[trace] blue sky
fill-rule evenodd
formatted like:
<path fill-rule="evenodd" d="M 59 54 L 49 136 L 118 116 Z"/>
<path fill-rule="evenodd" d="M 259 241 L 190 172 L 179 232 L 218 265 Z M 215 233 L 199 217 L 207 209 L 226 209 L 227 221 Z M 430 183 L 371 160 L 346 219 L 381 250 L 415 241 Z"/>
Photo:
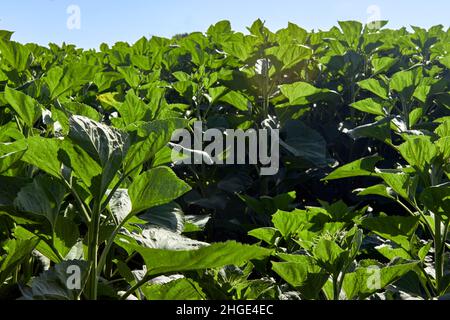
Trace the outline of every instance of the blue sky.
<path fill-rule="evenodd" d="M 243 31 L 257 18 L 263 19 L 271 29 L 286 27 L 288 21 L 294 22 L 307 29 L 325 29 L 335 25 L 338 20 L 358 20 L 366 23 L 372 17 L 379 15 L 381 19 L 390 21 L 388 27 L 395 28 L 402 26 L 416 25 L 426 27 L 440 23 L 449 28 L 450 14 L 450 0 L 430 0 L 426 1 L 408 0 L 317 0 L 310 1 L 293 0 L 150 0 L 0 0 L 1 5 L 0 16 L 0 29 L 15 31 L 13 39 L 22 42 L 34 42 L 45 45 L 51 42 L 60 44 L 64 41 L 85 48 L 97 48 L 102 41 L 110 44 L 119 41 L 133 42 L 144 36 L 158 35 L 167 37 L 179 33 L 195 31 L 206 31 L 209 25 L 224 19 L 231 20 L 234 30 Z M 80 29 L 68 29 L 67 20 L 72 16 L 66 12 L 69 5 L 77 5 L 80 10 Z"/>

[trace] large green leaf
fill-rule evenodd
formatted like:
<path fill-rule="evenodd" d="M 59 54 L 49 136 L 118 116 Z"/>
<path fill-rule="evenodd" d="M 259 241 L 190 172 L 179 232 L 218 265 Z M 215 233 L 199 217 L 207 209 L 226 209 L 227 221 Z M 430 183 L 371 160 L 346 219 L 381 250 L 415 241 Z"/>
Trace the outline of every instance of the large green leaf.
<path fill-rule="evenodd" d="M 380 161 L 384 159 L 379 156 L 372 156 L 357 160 L 353 162 L 343 166 L 337 169 L 328 175 L 324 180 L 334 180 L 338 179 L 354 177 L 363 176 L 369 176 L 373 175 L 375 170 L 375 165 Z"/>
<path fill-rule="evenodd" d="M 116 239 L 116 243 L 124 248 L 129 252 L 133 250 L 132 246 L 126 245 L 127 242 L 133 242 L 137 241 L 141 247 L 148 248 L 170 250 L 192 250 L 207 246 L 210 244 L 203 242 L 191 239 L 166 229 L 152 226 L 146 226 L 139 235 L 135 232 L 128 235 L 121 235 Z M 136 241 L 130 240 L 130 238 L 134 239 Z"/>
<path fill-rule="evenodd" d="M 19 91 L 6 87 L 5 90 L 5 98 L 6 100 L 17 114 L 21 120 L 23 120 L 26 125 L 31 128 L 37 120 L 41 114 L 41 106 L 36 100 L 29 96 Z"/>
<path fill-rule="evenodd" d="M 12 206 L 15 199 L 20 190 L 29 183 L 31 182 L 31 179 L 16 177 L 0 176 L 0 207 L 8 207 Z"/>
<path fill-rule="evenodd" d="M 38 237 L 33 237 L 35 238 L 24 240 L 19 240 L 17 239 L 9 240 L 1 246 L 6 250 L 6 254 L 0 257 L 0 287 L 8 277 L 12 276 L 13 270 L 30 256 L 31 252 L 36 246 L 39 241 Z"/>
<path fill-rule="evenodd" d="M 31 54 L 27 47 L 14 41 L 8 41 L 4 38 L 0 38 L 0 51 L 3 58 L 10 66 L 13 70 L 17 70 L 17 72 L 22 72 L 26 70 L 31 62 L 30 56 Z"/>
<path fill-rule="evenodd" d="M 98 197 L 103 195 L 106 191 L 109 185 L 116 175 L 121 166 L 129 147 L 128 135 L 120 131 L 82 116 L 72 116 L 70 119 L 70 127 L 69 136 L 71 140 L 88 153 L 90 157 L 96 161 L 102 168 L 101 180 L 96 182 L 93 194 Z"/>
<path fill-rule="evenodd" d="M 372 59 L 372 63 L 373 69 L 374 74 L 377 74 L 389 71 L 389 69 L 399 60 L 396 58 L 386 57 L 382 57 L 380 58 L 376 58 Z"/>
<path fill-rule="evenodd" d="M 296 210 L 292 212 L 287 212 L 279 210 L 276 214 L 273 215 L 272 220 L 275 227 L 285 237 L 291 236 L 298 232 L 307 221 L 305 215 L 307 214 L 301 210 Z"/>
<path fill-rule="evenodd" d="M 417 186 L 417 179 L 412 177 L 406 173 L 387 170 L 378 170 L 377 175 L 384 180 L 385 183 L 396 193 L 405 199 L 408 200 L 412 199 L 415 195 L 416 190 Z"/>
<path fill-rule="evenodd" d="M 23 289 L 23 299 L 28 300 L 78 300 L 86 283 L 89 270 L 89 264 L 87 261 L 75 260 L 65 261 L 58 264 L 43 273 L 38 277 L 34 278 L 30 286 Z"/>
<path fill-rule="evenodd" d="M 15 201 L 15 205 L 19 210 L 43 216 L 49 221 L 53 228 L 55 227 L 57 218 L 65 195 L 65 187 L 57 180 L 50 176 L 40 175 L 35 178 L 32 183 L 22 188 L 20 192 L 19 192 Z"/>
<path fill-rule="evenodd" d="M 381 116 L 385 116 L 386 114 L 382 103 L 372 98 L 368 98 L 354 103 L 350 105 L 352 107 L 363 112 Z"/>
<path fill-rule="evenodd" d="M 69 259 L 66 257 L 70 256 L 71 251 L 75 248 L 76 249 L 77 245 L 83 245 L 79 241 L 80 236 L 79 227 L 76 223 L 69 218 L 70 217 L 59 216 L 54 227 L 54 233 L 53 244 L 56 249 L 62 258 Z"/>
<path fill-rule="evenodd" d="M 266 50 L 266 54 L 270 57 L 274 57 L 276 59 L 271 59 L 271 62 L 275 64 L 277 68 L 281 71 L 289 69 L 293 67 L 302 61 L 307 60 L 311 57 L 313 52 L 310 48 L 303 45 L 293 44 L 283 44 L 279 46 L 272 47 Z"/>
<path fill-rule="evenodd" d="M 131 199 L 128 194 L 128 189 L 117 189 L 113 194 L 110 199 L 109 206 L 111 213 L 115 219 L 115 223 L 119 224 L 127 218 L 130 213 L 132 209 Z"/>
<path fill-rule="evenodd" d="M 348 252 L 343 250 L 338 244 L 333 241 L 325 239 L 320 239 L 313 249 L 313 253 L 314 257 L 320 266 L 326 270 L 330 273 L 335 275 L 339 273 L 345 264 L 348 257 Z"/>
<path fill-rule="evenodd" d="M 417 170 L 421 171 L 425 170 L 427 165 L 429 165 L 434 158 L 437 154 L 437 147 L 432 143 L 430 138 L 426 136 L 418 136 L 416 137 L 411 137 L 404 143 L 398 148 L 401 154 L 406 161 Z"/>
<path fill-rule="evenodd" d="M 102 173 L 102 167 L 84 150 L 80 146 L 76 145 L 70 140 L 66 139 L 62 143 L 58 152 L 58 159 L 60 159 L 66 168 L 70 168 L 73 175 L 81 179 L 82 182 L 90 189 L 92 194 L 96 194 L 98 185 L 97 179 Z"/>
<path fill-rule="evenodd" d="M 40 239 L 40 240 L 36 246 L 35 249 L 36 250 L 51 261 L 55 263 L 59 263 L 63 261 L 62 260 L 60 256 L 56 253 L 54 248 L 48 242 L 42 239 Z M 33 232 L 32 232 L 21 226 L 17 226 L 14 230 L 14 234 L 15 238 L 22 240 L 29 240 L 37 237 L 36 236 Z"/>
<path fill-rule="evenodd" d="M 174 232 L 181 233 L 184 231 L 184 213 L 181 207 L 176 202 L 172 202 L 167 204 L 149 209 L 146 213 L 140 216 L 140 218 L 154 225 L 166 228 Z"/>
<path fill-rule="evenodd" d="M 8 170 L 18 162 L 23 156 L 27 150 L 27 146 L 25 140 L 20 140 L 13 143 L 0 143 L 0 174 L 2 174 Z"/>
<path fill-rule="evenodd" d="M 191 300 L 205 300 L 207 296 L 203 291 L 199 284 L 190 279 L 182 278 L 163 284 L 153 284 L 142 287 L 142 291 L 148 300 Z"/>
<path fill-rule="evenodd" d="M 124 102 L 116 105 L 116 109 L 117 109 L 121 117 L 120 119 L 123 121 L 123 125 L 125 126 L 129 125 L 138 121 L 147 121 L 151 119 L 151 109 L 147 106 L 145 102 L 136 95 L 133 90 L 129 90 L 127 94 Z"/>
<path fill-rule="evenodd" d="M 173 171 L 165 167 L 159 167 L 145 172 L 136 178 L 131 185 L 128 190 L 132 203 L 132 214 L 142 212 L 150 208 L 166 204 L 178 198 L 190 190 L 190 186 L 178 178 Z"/>
<path fill-rule="evenodd" d="M 394 265 L 381 268 L 377 266 L 364 268 L 359 268 L 354 272 L 347 274 L 344 279 L 343 285 L 343 289 L 348 299 L 351 300 L 356 298 L 360 299 L 364 299 L 377 292 L 382 290 L 408 273 L 416 268 L 417 264 L 416 262 Z"/>
<path fill-rule="evenodd" d="M 260 228 L 252 230 L 247 234 L 262 241 L 263 241 L 270 245 L 273 245 L 276 239 L 277 233 L 278 235 L 278 230 L 274 228 L 266 227 L 264 228 Z"/>
<path fill-rule="evenodd" d="M 340 98 L 337 92 L 327 89 L 323 89 L 317 88 L 308 83 L 304 82 L 296 82 L 296 83 L 279 86 L 283 95 L 289 99 L 289 104 L 294 106 L 297 105 L 304 105 L 314 103 L 320 101 L 333 99 Z"/>
<path fill-rule="evenodd" d="M 259 247 L 241 244 L 231 241 L 232 242 L 218 243 L 196 250 L 184 251 L 174 251 L 155 249 L 150 249 L 139 247 L 136 248 L 143 258 L 147 267 L 147 275 L 165 274 L 175 272 L 209 269 L 214 268 L 219 268 L 228 265 L 235 265 L 239 266 L 247 261 L 255 259 L 261 259 L 271 255 L 272 250 Z"/>
<path fill-rule="evenodd" d="M 446 183 L 441 185 L 429 187 L 424 190 L 421 194 L 420 198 L 423 203 L 427 206 L 427 208 L 437 214 L 443 215 L 449 217 L 450 215 L 450 183 Z"/>
<path fill-rule="evenodd" d="M 412 70 L 406 71 L 401 71 L 394 74 L 391 80 L 390 85 L 390 90 L 394 91 L 400 94 L 402 98 L 406 101 L 411 98 L 414 93 L 417 82 L 417 72 Z"/>
<path fill-rule="evenodd" d="M 353 48 L 357 48 L 363 27 L 362 23 L 361 23 L 357 21 L 338 21 L 340 27 L 341 27 L 344 37 L 345 41 L 347 42 L 348 46 Z"/>
<path fill-rule="evenodd" d="M 30 137 L 26 141 L 28 148 L 22 159 L 24 161 L 29 164 L 33 165 L 51 175 L 59 178 L 61 175 L 61 163 L 58 159 L 58 152 L 60 149 L 63 141 L 56 139 L 52 139 L 40 137 Z"/>
<path fill-rule="evenodd" d="M 360 126 L 348 131 L 347 134 L 355 140 L 363 138 L 370 138 L 382 141 L 382 142 L 391 143 L 391 131 L 390 127 L 391 119 L 389 118 L 384 118 L 380 120 L 373 123 L 368 124 Z"/>
<path fill-rule="evenodd" d="M 50 69 L 47 73 L 45 79 L 50 91 L 51 99 L 55 99 L 63 95 L 68 94 L 70 90 L 82 85 L 88 82 L 93 81 L 94 77 L 99 70 L 99 66 L 79 63 L 75 63 L 71 64 L 68 64 L 63 67 L 57 66 Z"/>
<path fill-rule="evenodd" d="M 386 100 L 388 99 L 389 92 L 388 88 L 385 84 L 385 83 L 380 80 L 375 79 L 371 78 L 372 79 L 368 79 L 358 82 L 358 85 L 363 89 L 369 91 L 373 93 L 379 97 Z"/>
<path fill-rule="evenodd" d="M 400 245 L 407 250 L 410 248 L 410 240 L 417 228 L 419 221 L 419 217 L 411 217 L 389 216 L 381 216 L 373 218 L 367 218 L 362 221 L 362 226 L 367 229 L 386 239 L 390 240 Z"/>
<path fill-rule="evenodd" d="M 157 120 L 149 123 L 145 123 L 138 125 L 132 125 L 128 127 L 129 132 L 135 133 L 136 137 L 129 149 L 129 150 L 124 162 L 124 169 L 126 173 L 128 173 L 142 164 L 148 161 L 155 156 L 157 152 L 167 145 L 171 140 L 172 136 L 176 130 L 184 128 L 187 124 L 187 120 L 174 118 L 175 119 Z"/>
<path fill-rule="evenodd" d="M 302 296 L 306 299 L 317 299 L 318 295 L 328 278 L 328 275 L 316 264 L 314 262 L 312 258 L 305 256 L 299 256 L 297 262 L 272 262 L 272 269 L 284 280 L 297 290 L 299 290 Z"/>

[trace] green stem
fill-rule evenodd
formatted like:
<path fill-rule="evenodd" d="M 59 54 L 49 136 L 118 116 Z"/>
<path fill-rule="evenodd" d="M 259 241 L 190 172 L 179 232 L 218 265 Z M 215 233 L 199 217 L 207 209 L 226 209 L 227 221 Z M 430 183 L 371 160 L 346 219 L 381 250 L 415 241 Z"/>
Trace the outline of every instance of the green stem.
<path fill-rule="evenodd" d="M 89 226 L 89 231 L 88 260 L 91 266 L 90 271 L 88 282 L 88 298 L 91 300 L 97 300 L 97 295 L 98 277 L 97 273 L 98 263 L 97 259 L 98 253 L 99 228 L 100 224 L 100 199 L 97 199 L 94 205 L 92 220 Z"/>
<path fill-rule="evenodd" d="M 108 239 L 106 243 L 106 245 L 101 255 L 98 265 L 97 275 L 99 276 L 106 263 L 108 254 L 110 250 L 115 238 L 127 220 L 125 218 L 115 229 Z"/>
<path fill-rule="evenodd" d="M 340 292 L 338 277 L 338 276 L 333 275 L 333 300 L 339 300 Z"/>
<path fill-rule="evenodd" d="M 63 176 L 62 179 L 62 180 L 66 186 L 70 191 L 74 197 L 78 205 L 86 220 L 86 224 L 90 224 L 91 220 L 92 212 L 87 208 L 74 188 L 69 184 Z"/>
<path fill-rule="evenodd" d="M 444 272 L 444 261 L 443 256 L 445 248 L 442 244 L 442 240 L 441 225 L 442 219 L 437 213 L 435 216 L 435 242 L 434 240 L 435 248 L 435 261 L 436 283 L 436 290 L 440 295 L 441 284 Z"/>
<path fill-rule="evenodd" d="M 145 275 L 147 276 L 145 276 L 133 286 L 123 295 L 120 298 L 120 300 L 126 300 L 127 296 L 128 297 L 134 292 L 139 289 L 139 288 L 147 283 L 149 279 L 149 276 Z"/>

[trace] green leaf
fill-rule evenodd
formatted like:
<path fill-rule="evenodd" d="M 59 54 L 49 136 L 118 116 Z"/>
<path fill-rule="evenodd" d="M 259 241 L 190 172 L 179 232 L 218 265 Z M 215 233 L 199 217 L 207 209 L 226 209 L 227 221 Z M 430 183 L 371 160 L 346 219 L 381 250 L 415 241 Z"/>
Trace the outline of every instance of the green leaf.
<path fill-rule="evenodd" d="M 362 221 L 362 226 L 367 229 L 386 239 L 390 240 L 396 243 L 406 250 L 408 251 L 410 247 L 410 239 L 418 227 L 419 219 L 418 217 L 411 217 L 389 216 L 382 216 L 378 217 L 372 218 L 367 218 Z"/>
<path fill-rule="evenodd" d="M 382 116 L 386 116 L 386 113 L 384 109 L 383 104 L 378 101 L 377 100 L 372 98 L 367 98 L 369 99 L 362 100 L 354 103 L 350 105 L 352 107 L 363 112 L 365 112 L 371 114 Z"/>
<path fill-rule="evenodd" d="M 131 200 L 128 194 L 128 189 L 118 189 L 112 195 L 109 203 L 109 207 L 112 215 L 115 219 L 115 223 L 119 224 L 126 219 L 131 212 L 132 208 Z"/>
<path fill-rule="evenodd" d="M 279 71 L 283 71 L 292 68 L 302 61 L 307 60 L 311 57 L 313 53 L 312 49 L 303 45 L 293 44 L 281 44 L 281 45 L 273 47 L 266 49 L 266 55 L 270 57 L 272 63 L 275 63 L 275 65 Z"/>
<path fill-rule="evenodd" d="M 255 259 L 261 259 L 270 256 L 273 251 L 264 248 L 236 243 L 231 241 L 223 243 L 216 243 L 206 247 L 201 248 L 197 250 L 183 251 L 174 251 L 136 247 L 136 251 L 140 253 L 144 260 L 147 267 L 147 275 L 167 274 L 167 273 L 188 271 L 218 268 L 228 265 L 234 265 L 239 266 L 248 261 Z"/>
<path fill-rule="evenodd" d="M 335 275 L 340 272 L 344 265 L 348 256 L 348 252 L 344 251 L 340 246 L 333 241 L 325 239 L 320 239 L 313 249 L 313 254 L 319 265 L 325 269 L 332 274 Z"/>
<path fill-rule="evenodd" d="M 142 212 L 150 208 L 166 204 L 178 198 L 190 190 L 190 186 L 178 178 L 173 171 L 165 167 L 159 167 L 145 172 L 136 178 L 128 189 L 128 192 L 132 201 L 132 214 Z"/>
<path fill-rule="evenodd" d="M 0 40 L 5 40 L 9 41 L 14 32 L 5 30 L 0 30 Z"/>
<path fill-rule="evenodd" d="M 404 248 L 400 247 L 396 247 L 394 248 L 390 245 L 382 245 L 375 248 L 375 249 L 386 258 L 390 260 L 401 258 L 407 260 L 411 260 L 412 258 L 410 254 Z"/>
<path fill-rule="evenodd" d="M 76 88 L 88 82 L 92 82 L 95 76 L 100 68 L 99 66 L 80 63 L 72 63 L 66 65 L 63 67 L 57 66 L 50 69 L 47 73 L 45 79 L 50 91 L 50 98 L 53 100 L 63 95 L 67 95 L 71 90 Z"/>
<path fill-rule="evenodd" d="M 136 137 L 129 149 L 126 157 L 124 161 L 124 169 L 126 173 L 130 173 L 134 169 L 148 161 L 152 158 L 164 147 L 170 142 L 173 134 L 178 129 L 182 129 L 188 124 L 187 120 L 175 118 L 171 119 L 163 120 L 158 120 L 148 123 L 129 126 L 128 129 L 130 133 L 136 133 Z"/>
<path fill-rule="evenodd" d="M 10 66 L 12 70 L 16 70 L 17 72 L 21 72 L 26 71 L 29 66 L 31 62 L 30 56 L 31 54 L 27 47 L 14 41 L 7 41 L 3 38 L 0 38 L 0 51 L 3 58 Z"/>
<path fill-rule="evenodd" d="M 35 248 L 39 241 L 38 237 L 33 237 L 35 238 L 24 240 L 19 240 L 15 239 L 9 240 L 3 244 L 3 248 L 7 253 L 3 256 L 0 257 L 0 284 L 4 283 L 8 277 L 12 276 L 14 269 L 27 259 L 30 255 L 32 250 Z"/>
<path fill-rule="evenodd" d="M 339 25 L 341 28 L 343 32 L 344 38 L 347 43 L 349 47 L 356 48 L 357 48 L 359 43 L 359 39 L 361 36 L 362 31 L 363 27 L 362 23 L 361 23 L 357 21 L 338 21 Z"/>
<path fill-rule="evenodd" d="M 274 216 L 273 214 L 272 221 L 276 229 L 280 232 L 283 237 L 288 237 L 293 235 L 300 230 L 307 221 L 305 216 L 305 212 L 300 210 L 296 210 L 292 212 L 287 212 L 279 210 Z"/>
<path fill-rule="evenodd" d="M 127 94 L 123 103 L 115 105 L 121 117 L 124 126 L 129 125 L 138 121 L 147 121 L 151 119 L 151 109 L 147 106 L 145 102 L 138 97 L 132 90 L 128 90 Z"/>
<path fill-rule="evenodd" d="M 242 111 L 247 111 L 248 109 L 248 102 L 249 100 L 244 95 L 237 91 L 229 91 L 229 92 L 225 94 L 218 99 L 218 101 L 226 103 Z"/>
<path fill-rule="evenodd" d="M 138 70 L 133 67 L 118 67 L 117 69 L 122 76 L 123 76 L 125 80 L 131 87 L 132 88 L 136 88 L 140 85 L 141 81 L 141 79 L 139 75 Z"/>
<path fill-rule="evenodd" d="M 385 57 L 380 57 L 382 58 L 378 58 L 372 59 L 373 73 L 376 74 L 387 72 L 388 72 L 395 63 L 397 63 L 398 59 L 397 58 Z"/>
<path fill-rule="evenodd" d="M 317 299 L 318 295 L 328 278 L 328 276 L 319 266 L 315 264 L 312 258 L 305 256 L 298 256 L 299 262 L 272 262 L 272 268 L 279 276 L 302 294 L 305 299 Z"/>
<path fill-rule="evenodd" d="M 417 72 L 412 70 L 408 71 L 401 71 L 394 74 L 390 82 L 390 90 L 399 93 L 406 102 L 413 96 L 415 89 L 416 84 L 417 86 Z"/>
<path fill-rule="evenodd" d="M 366 188 L 364 188 L 356 190 L 358 192 L 358 196 L 376 195 L 391 199 L 391 200 L 395 200 L 395 198 L 389 191 L 388 187 L 385 187 L 387 186 L 383 184 L 379 184 Z"/>
<path fill-rule="evenodd" d="M 175 202 L 172 202 L 167 204 L 149 209 L 144 215 L 140 215 L 140 219 L 142 219 L 148 222 L 153 225 L 159 226 L 167 229 L 181 234 L 184 230 L 184 213 L 181 207 Z"/>
<path fill-rule="evenodd" d="M 417 186 L 417 179 L 411 177 L 407 174 L 402 172 L 392 172 L 389 170 L 378 170 L 377 175 L 384 180 L 387 185 L 392 188 L 393 191 L 408 201 L 414 197 Z"/>
<path fill-rule="evenodd" d="M 173 301 L 180 300 L 205 300 L 207 297 L 198 283 L 190 279 L 182 278 L 183 279 L 178 279 L 165 284 L 153 284 L 145 286 L 141 289 L 145 296 L 149 300 L 161 300 L 165 301 L 169 300 Z"/>
<path fill-rule="evenodd" d="M 447 120 L 443 121 L 435 131 L 435 133 L 439 135 L 441 138 L 448 137 L 450 136 L 450 120 L 446 119 Z"/>
<path fill-rule="evenodd" d="M 99 92 L 103 92 L 111 88 L 114 82 L 121 79 L 122 77 L 120 73 L 112 71 L 113 72 L 100 72 L 96 74 L 93 80 L 94 84 L 97 86 Z"/>
<path fill-rule="evenodd" d="M 424 136 L 418 136 L 416 137 L 409 137 L 406 142 L 401 145 L 398 149 L 401 154 L 406 161 L 418 171 L 422 171 L 426 169 L 427 165 L 431 164 L 432 160 L 434 159 L 437 154 L 437 148 L 431 141 L 430 137 Z"/>
<path fill-rule="evenodd" d="M 24 161 L 29 164 L 33 165 L 51 175 L 60 179 L 61 175 L 61 163 L 58 159 L 58 152 L 60 149 L 63 142 L 58 139 L 51 139 L 40 137 L 31 137 L 26 140 L 28 148 L 22 159 Z"/>
<path fill-rule="evenodd" d="M 206 34 L 212 38 L 213 38 L 215 42 L 217 40 L 224 36 L 224 35 L 232 33 L 232 30 L 230 21 L 224 20 L 217 22 L 216 24 L 209 27 Z"/>
<path fill-rule="evenodd" d="M 58 263 L 63 262 L 62 261 L 59 256 L 55 253 L 54 249 L 45 241 L 41 239 L 36 246 L 35 249 L 51 261 L 55 263 Z M 14 236 L 18 239 L 25 240 L 29 240 L 37 237 L 36 236 L 33 232 L 32 232 L 20 226 L 17 226 L 14 230 Z"/>
<path fill-rule="evenodd" d="M 163 228 L 151 226 L 146 226 L 140 234 L 134 232 L 129 234 L 129 236 L 125 235 L 119 235 L 115 241 L 120 246 L 121 246 L 129 252 L 133 252 L 134 246 L 129 244 L 133 243 L 142 247 L 147 248 L 179 251 L 182 250 L 192 250 L 207 246 L 210 244 L 203 242 L 191 239 L 179 234 Z"/>
<path fill-rule="evenodd" d="M 389 91 L 386 85 L 381 80 L 377 80 L 372 78 L 368 79 L 358 82 L 358 85 L 363 89 L 369 91 L 373 93 L 379 97 L 386 100 L 389 98 Z"/>
<path fill-rule="evenodd" d="M 420 196 L 420 200 L 425 204 L 428 209 L 432 211 L 436 214 L 445 215 L 443 216 L 450 217 L 450 183 L 446 183 L 441 185 L 429 187 L 422 192 Z"/>
<path fill-rule="evenodd" d="M 13 206 L 13 203 L 17 195 L 22 188 L 32 181 L 29 179 L 17 177 L 0 176 L 0 207 L 9 207 Z"/>
<path fill-rule="evenodd" d="M 30 286 L 23 289 L 23 299 L 28 300 L 64 300 L 68 301 L 73 300 L 78 300 L 82 290 L 86 283 L 89 270 L 89 264 L 87 261 L 75 260 L 65 261 L 56 265 L 43 273 L 38 277 L 34 278 Z"/>
<path fill-rule="evenodd" d="M 304 82 L 297 82 L 292 84 L 282 85 L 280 87 L 282 94 L 289 99 L 289 104 L 294 106 L 295 105 L 304 105 L 314 103 L 320 101 L 340 98 L 337 92 L 327 89 L 323 89 L 317 88 L 308 83 Z"/>
<path fill-rule="evenodd" d="M 19 161 L 23 156 L 27 150 L 27 146 L 25 140 L 20 140 L 13 143 L 0 143 L 0 175 L 7 171 Z"/>
<path fill-rule="evenodd" d="M 32 128 L 34 124 L 37 120 L 41 114 L 41 107 L 39 103 L 31 97 L 19 91 L 9 88 L 7 85 L 5 88 L 5 98 L 6 100 L 17 114 L 21 120 L 23 120 L 28 127 Z"/>
<path fill-rule="evenodd" d="M 347 134 L 355 140 L 363 138 L 370 138 L 378 140 L 383 142 L 390 143 L 391 141 L 391 130 L 390 126 L 391 120 L 390 118 L 385 118 L 376 122 L 360 126 L 348 131 Z"/>
<path fill-rule="evenodd" d="M 83 116 L 79 116 L 75 115 L 70 118 L 70 123 L 71 129 L 69 135 L 69 137 L 91 156 L 95 160 L 102 166 L 107 166 L 111 162 L 115 162 L 116 158 L 122 159 L 127 150 L 126 141 L 126 135 L 123 133 L 115 129 L 94 121 Z"/>
<path fill-rule="evenodd" d="M 84 116 L 91 119 L 95 121 L 101 121 L 102 116 L 92 107 L 88 105 L 78 102 L 64 102 L 63 105 L 65 110 L 69 112 L 72 115 L 79 115 Z"/>
<path fill-rule="evenodd" d="M 379 156 L 372 156 L 357 160 L 353 162 L 343 166 L 337 169 L 328 175 L 324 180 L 328 181 L 329 180 L 333 180 L 352 177 L 363 176 L 370 176 L 374 174 L 375 166 L 380 161 L 384 159 Z"/>
<path fill-rule="evenodd" d="M 50 176 L 40 175 L 35 178 L 32 183 L 22 188 L 17 197 L 14 203 L 18 210 L 44 216 L 49 221 L 53 228 L 55 228 L 57 218 L 59 214 L 65 194 L 65 187 L 57 180 Z"/>
<path fill-rule="evenodd" d="M 82 116 L 72 116 L 70 119 L 70 125 L 69 138 L 89 154 L 89 156 L 97 162 L 102 168 L 102 174 L 100 180 L 96 182 L 93 194 L 100 198 L 106 191 L 111 182 L 120 168 L 128 150 L 129 144 L 128 135 L 120 131 Z"/>
<path fill-rule="evenodd" d="M 450 54 L 447 54 L 446 56 L 439 60 L 439 62 L 449 69 L 450 69 Z"/>
<path fill-rule="evenodd" d="M 420 119 L 422 119 L 424 111 L 423 108 L 419 107 L 420 108 L 416 108 L 410 112 L 408 117 L 409 119 L 409 126 L 412 127 L 417 124 Z"/>
<path fill-rule="evenodd" d="M 304 29 L 300 27 L 293 23 L 289 22 L 287 28 L 279 30 L 277 33 L 277 37 L 278 37 L 280 43 L 284 43 L 293 42 L 297 43 L 302 44 L 306 41 L 308 36 L 308 32 Z"/>
<path fill-rule="evenodd" d="M 347 274 L 344 279 L 343 285 L 343 289 L 346 294 L 347 299 L 351 300 L 357 298 L 364 299 L 377 292 L 382 290 L 388 285 L 393 283 L 417 267 L 417 262 L 412 262 L 410 263 L 401 264 L 379 268 L 378 266 L 363 268 L 359 268 L 354 272 Z"/>
<path fill-rule="evenodd" d="M 55 248 L 63 258 L 67 259 L 67 257 L 70 253 L 73 248 L 79 243 L 80 234 L 78 225 L 69 218 L 61 216 L 57 218 L 56 223 L 54 227 L 54 237 L 53 242 Z"/>
<path fill-rule="evenodd" d="M 267 227 L 265 228 L 260 228 L 252 230 L 247 234 L 255 238 L 263 241 L 270 245 L 273 245 L 275 241 L 278 231 L 274 228 Z"/>

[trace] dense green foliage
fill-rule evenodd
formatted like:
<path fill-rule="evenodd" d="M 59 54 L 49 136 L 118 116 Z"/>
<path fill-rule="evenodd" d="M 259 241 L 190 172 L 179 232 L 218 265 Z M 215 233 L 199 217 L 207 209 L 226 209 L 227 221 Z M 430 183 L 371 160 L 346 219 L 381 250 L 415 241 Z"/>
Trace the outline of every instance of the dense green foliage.
<path fill-rule="evenodd" d="M 111 47 L 103 44 L 99 51 L 78 49 L 71 45 L 45 47 L 11 41 L 12 32 L 0 31 L 0 299 L 369 299 L 441 298 L 450 292 L 449 238 L 450 210 L 449 158 L 450 154 L 450 32 L 437 25 L 428 30 L 413 26 L 413 31 L 384 29 L 386 22 L 364 26 L 356 21 L 345 21 L 328 31 L 308 32 L 293 24 L 274 33 L 257 20 L 246 34 L 233 32 L 228 21 L 222 21 L 203 32 L 169 38 L 143 38 L 132 45 L 120 42 Z M 262 176 L 260 165 L 182 165 L 171 161 L 170 137 L 176 128 L 191 128 L 195 120 L 202 120 L 206 129 L 280 129 L 281 161 L 278 175 Z"/>

